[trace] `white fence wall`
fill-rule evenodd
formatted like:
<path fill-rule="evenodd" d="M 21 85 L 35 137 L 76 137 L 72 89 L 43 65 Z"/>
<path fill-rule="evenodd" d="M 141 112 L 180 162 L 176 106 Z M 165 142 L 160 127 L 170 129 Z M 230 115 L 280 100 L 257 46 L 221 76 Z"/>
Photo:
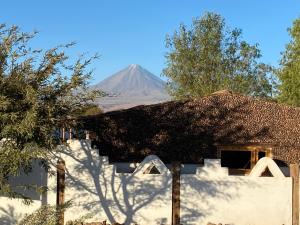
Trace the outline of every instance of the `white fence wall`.
<path fill-rule="evenodd" d="M 70 147 L 65 154 L 69 156 L 64 157 L 66 164 L 66 200 L 73 200 L 74 207 L 65 214 L 66 221 L 70 219 L 74 219 L 74 215 L 80 215 L 89 214 L 93 217 L 89 221 L 102 221 L 107 219 L 111 222 L 116 222 L 129 224 L 133 223 L 144 224 L 158 224 L 163 223 L 170 224 L 171 210 L 171 176 L 170 172 L 162 162 L 157 157 L 151 156 L 146 158 L 135 170 L 133 174 L 117 173 L 115 165 L 109 165 L 107 157 L 99 157 L 97 150 L 91 149 L 89 144 L 85 144 L 75 141 L 70 141 Z M 143 174 L 151 166 L 150 162 L 155 164 L 156 168 L 158 168 L 161 174 Z"/>
<path fill-rule="evenodd" d="M 172 177 L 170 171 L 156 156 L 148 156 L 142 163 L 135 165 L 134 173 L 118 173 L 115 165 L 109 164 L 108 157 L 99 157 L 98 150 L 92 149 L 88 140 L 83 141 L 71 140 L 68 147 L 61 148 L 61 153 L 57 157 L 63 158 L 66 163 L 66 179 L 65 200 L 73 200 L 73 207 L 65 212 L 65 221 L 87 215 L 91 216 L 90 221 L 98 221 L 119 222 L 129 224 L 137 223 L 143 225 L 171 224 L 171 207 Z M 292 179 L 270 170 L 275 173 L 275 177 L 228 176 L 227 168 L 221 168 L 219 160 L 205 160 L 205 167 L 198 167 L 195 174 L 191 174 L 192 169 L 188 170 L 190 174 L 181 174 L 181 194 L 180 198 L 181 206 L 181 223 L 205 225 L 209 222 L 216 223 L 246 225 L 272 225 L 291 224 L 292 212 Z M 4 197 L 0 197 L 0 224 L 6 225 L 15 224 L 16 220 L 38 208 L 42 203 L 55 204 L 56 198 L 55 194 L 56 182 L 55 175 L 47 178 L 47 184 L 50 188 L 48 195 L 40 200 L 35 200 L 34 204 L 28 207 L 23 205 L 20 200 L 10 200 Z M 149 170 L 154 165 L 161 174 L 148 174 Z M 260 168 L 256 168 L 259 173 Z"/>
<path fill-rule="evenodd" d="M 41 195 L 34 191 L 30 190 L 24 191 L 22 189 L 21 193 L 25 195 L 30 197 L 33 201 L 30 205 L 26 205 L 21 199 L 12 199 L 2 196 L 0 198 L 0 225 L 13 225 L 17 223 L 20 219 L 24 217 L 25 214 L 33 212 L 43 205 L 50 201 L 50 198 L 54 199 L 51 203 L 53 202 L 55 204 L 55 190 L 52 189 L 48 194 Z M 56 181 L 55 177 L 48 178 L 47 174 L 44 168 L 41 167 L 38 162 L 34 162 L 32 172 L 28 175 L 23 175 L 17 178 L 10 179 L 10 183 L 14 186 L 19 185 L 31 185 L 35 184 L 39 186 L 50 186 L 50 181 L 52 184 L 52 188 Z"/>
<path fill-rule="evenodd" d="M 182 224 L 206 224 L 210 222 L 214 223 L 246 225 L 250 224 L 265 225 L 272 225 L 291 224 L 292 212 L 292 179 L 289 177 L 260 177 L 238 176 L 228 176 L 227 168 L 222 168 L 219 160 L 205 160 L 205 166 L 197 169 L 197 173 L 193 175 L 187 175 L 183 174 L 181 177 L 181 220 Z"/>
<path fill-rule="evenodd" d="M 30 205 L 26 205 L 19 199 L 10 199 L 6 197 L 0 197 L 0 224 L 3 225 L 15 225 L 26 213 L 30 213 L 35 211 L 36 210 L 42 205 L 40 200 L 34 200 L 34 202 Z"/>

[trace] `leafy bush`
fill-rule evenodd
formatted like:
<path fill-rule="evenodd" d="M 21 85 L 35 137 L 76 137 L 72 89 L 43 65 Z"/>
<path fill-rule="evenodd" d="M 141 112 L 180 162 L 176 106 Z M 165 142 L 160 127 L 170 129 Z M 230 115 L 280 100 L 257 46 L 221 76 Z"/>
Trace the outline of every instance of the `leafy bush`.
<path fill-rule="evenodd" d="M 56 216 L 57 214 L 56 207 L 48 205 L 47 205 L 40 207 L 40 208 L 31 214 L 28 215 L 19 222 L 18 225 L 56 225 Z"/>
<path fill-rule="evenodd" d="M 17 225 L 56 225 L 57 223 L 58 214 L 70 208 L 72 204 L 70 200 L 63 205 L 58 208 L 55 206 L 48 205 L 42 206 L 38 209 L 32 213 L 27 215 L 20 221 L 19 221 Z M 83 222 L 86 217 L 82 217 L 79 221 Z"/>

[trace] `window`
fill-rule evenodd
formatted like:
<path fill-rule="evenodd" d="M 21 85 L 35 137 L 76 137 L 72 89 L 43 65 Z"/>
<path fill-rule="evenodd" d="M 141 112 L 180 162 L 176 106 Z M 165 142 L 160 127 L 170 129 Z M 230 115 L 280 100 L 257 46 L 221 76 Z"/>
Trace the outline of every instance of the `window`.
<path fill-rule="evenodd" d="M 248 174 L 260 158 L 266 157 L 271 157 L 271 148 L 266 146 L 255 146 L 251 145 L 253 146 L 219 146 L 218 149 L 219 158 L 221 158 L 221 166 L 224 167 L 228 167 L 229 169 L 229 174 L 232 175 L 244 175 Z"/>
<path fill-rule="evenodd" d="M 227 167 L 235 169 L 250 169 L 251 167 L 251 152 L 249 151 L 222 151 L 221 154 L 221 164 L 223 167 Z"/>

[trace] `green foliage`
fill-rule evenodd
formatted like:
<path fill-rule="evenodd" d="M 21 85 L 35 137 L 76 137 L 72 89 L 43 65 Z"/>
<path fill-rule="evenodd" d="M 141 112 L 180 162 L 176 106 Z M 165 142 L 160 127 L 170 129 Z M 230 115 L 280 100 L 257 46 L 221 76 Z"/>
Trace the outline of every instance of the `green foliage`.
<path fill-rule="evenodd" d="M 87 116 L 101 114 L 103 112 L 99 107 L 98 105 L 94 104 L 87 104 L 86 106 L 81 108 L 79 111 L 75 112 L 75 115 L 78 116 Z"/>
<path fill-rule="evenodd" d="M 86 224 L 85 221 L 93 217 L 92 214 L 89 214 L 82 216 L 79 218 L 74 220 L 68 221 L 67 220 L 66 225 L 82 225 Z"/>
<path fill-rule="evenodd" d="M 65 211 L 71 208 L 72 207 L 72 203 L 73 202 L 69 201 L 59 208 L 56 208 L 56 206 L 46 205 L 41 207 L 32 213 L 27 215 L 22 219 L 18 222 L 18 225 L 56 225 L 58 221 L 56 220 L 59 218 L 58 213 L 61 213 L 61 211 Z M 69 221 L 65 224 L 71 224 L 78 225 L 83 223 L 88 219 L 92 217 L 92 215 L 86 215 L 71 221 Z"/>
<path fill-rule="evenodd" d="M 48 155 L 54 150 L 59 141 L 55 133 L 60 126 L 69 127 L 74 126 L 75 121 L 72 117 L 75 111 L 80 111 L 96 97 L 98 92 L 88 92 L 88 81 L 91 76 L 91 71 L 86 70 L 91 61 L 98 56 L 85 59 L 82 56 L 74 63 L 70 65 L 66 64 L 71 60 L 65 53 L 66 49 L 72 46 L 72 44 L 57 47 L 47 50 L 34 50 L 30 48 L 29 42 L 37 33 L 24 33 L 14 26 L 9 28 L 4 25 L 0 25 L 0 143 L 1 147 L 0 152 L 0 195 L 4 194 L 13 197 L 27 197 L 18 195 L 10 184 L 8 178 L 12 176 L 18 176 L 22 171 L 26 172 L 30 171 L 31 165 L 33 159 L 39 159 L 43 162 L 47 162 Z"/>
<path fill-rule="evenodd" d="M 280 67 L 277 71 L 279 82 L 278 90 L 280 95 L 278 97 L 279 101 L 295 106 L 300 106 L 300 17 L 299 19 L 295 20 L 292 27 L 288 29 L 288 31 L 291 37 L 291 41 L 286 45 L 286 49 L 282 54 L 282 58 L 280 62 Z"/>
<path fill-rule="evenodd" d="M 43 206 L 31 214 L 28 215 L 19 222 L 18 225 L 56 225 L 57 223 L 57 212 L 55 207 L 53 206 L 46 205 L 44 206 Z"/>
<path fill-rule="evenodd" d="M 167 36 L 166 45 L 169 51 L 166 55 L 167 66 L 162 73 L 169 78 L 167 87 L 171 95 L 176 98 L 189 98 L 205 96 L 219 90 L 227 89 L 231 91 L 248 95 L 266 97 L 271 95 L 272 91 L 272 86 L 269 80 L 269 74 L 272 68 L 265 64 L 257 62 L 261 55 L 258 45 L 251 45 L 241 39 L 241 29 L 230 29 L 226 27 L 224 19 L 220 15 L 213 13 L 206 13 L 202 18 L 193 20 L 192 28 L 188 29 L 185 25 L 181 25 L 178 31 L 175 31 L 172 36 Z"/>

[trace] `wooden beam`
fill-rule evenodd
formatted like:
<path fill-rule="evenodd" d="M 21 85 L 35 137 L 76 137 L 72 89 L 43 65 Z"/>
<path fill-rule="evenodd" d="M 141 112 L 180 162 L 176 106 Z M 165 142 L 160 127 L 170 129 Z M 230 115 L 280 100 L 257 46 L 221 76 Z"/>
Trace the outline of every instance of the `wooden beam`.
<path fill-rule="evenodd" d="M 64 225 L 64 211 L 62 208 L 62 207 L 64 203 L 65 182 L 65 164 L 64 160 L 58 160 L 57 165 L 57 194 L 56 198 L 57 214 L 57 225 Z"/>
<path fill-rule="evenodd" d="M 62 130 L 62 142 L 66 141 L 65 140 L 65 127 L 63 127 Z"/>
<path fill-rule="evenodd" d="M 172 162 L 172 225 L 180 225 L 180 179 L 181 163 L 179 162 Z"/>
<path fill-rule="evenodd" d="M 290 167 L 290 175 L 292 178 L 292 225 L 299 225 L 299 164 L 291 164 Z"/>
<path fill-rule="evenodd" d="M 72 135 L 72 131 L 73 131 L 71 127 L 69 130 L 69 139 L 71 140 L 73 138 Z"/>
<path fill-rule="evenodd" d="M 257 155 L 257 151 L 255 150 L 251 151 L 250 169 L 251 168 L 252 169 L 255 165 L 257 161 L 257 157 L 258 159 Z"/>
<path fill-rule="evenodd" d="M 273 147 L 272 145 L 260 144 L 262 145 L 254 144 L 246 144 L 242 145 L 236 144 L 238 145 L 221 145 L 217 146 L 218 151 L 219 150 L 238 151 L 255 151 L 255 150 L 259 151 L 263 151 L 270 150 L 271 151 Z"/>

